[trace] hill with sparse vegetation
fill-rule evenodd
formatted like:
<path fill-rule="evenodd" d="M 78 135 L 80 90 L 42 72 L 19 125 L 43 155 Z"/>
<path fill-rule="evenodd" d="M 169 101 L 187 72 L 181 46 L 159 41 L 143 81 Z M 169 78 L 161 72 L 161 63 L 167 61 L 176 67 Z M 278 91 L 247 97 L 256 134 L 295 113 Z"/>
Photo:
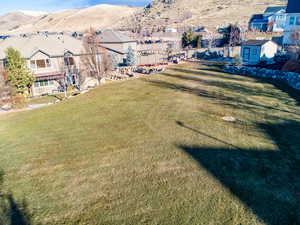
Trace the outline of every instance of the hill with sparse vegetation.
<path fill-rule="evenodd" d="M 123 28 L 135 29 L 138 25 L 141 28 L 148 28 L 156 30 L 157 28 L 168 27 L 178 28 L 194 26 L 195 27 L 204 26 L 213 27 L 226 25 L 229 23 L 243 23 L 247 22 L 252 14 L 263 13 L 267 6 L 286 5 L 286 0 L 210 0 L 154 0 L 153 2 L 133 16 L 123 21 L 118 25 Z"/>
<path fill-rule="evenodd" d="M 21 12 L 11 14 L 15 15 L 10 18 L 4 15 L 2 20 L 4 21 L 4 17 L 6 22 L 2 22 L 3 24 L 1 27 L 1 16 L 0 19 L 0 33 L 7 33 L 11 34 L 24 33 L 28 33 L 40 31 L 58 31 L 83 31 L 91 27 L 95 27 L 97 29 L 101 29 L 110 28 L 124 17 L 127 17 L 131 15 L 136 12 L 137 8 L 128 6 L 124 6 L 108 5 L 103 4 L 90 7 L 80 9 L 68 10 L 52 13 L 37 17 L 30 16 Z"/>

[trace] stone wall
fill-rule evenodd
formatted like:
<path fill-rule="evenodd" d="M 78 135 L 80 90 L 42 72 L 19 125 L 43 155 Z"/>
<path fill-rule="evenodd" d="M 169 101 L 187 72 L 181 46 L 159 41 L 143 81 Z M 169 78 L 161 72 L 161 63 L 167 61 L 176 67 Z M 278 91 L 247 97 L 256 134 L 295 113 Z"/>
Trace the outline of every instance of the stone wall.
<path fill-rule="evenodd" d="M 224 71 L 227 73 L 241 75 L 260 78 L 265 78 L 274 80 L 278 80 L 282 81 L 286 83 L 291 87 L 295 89 L 300 90 L 300 74 L 292 72 L 286 72 L 278 70 L 273 70 L 261 68 L 253 67 L 244 67 L 228 66 L 224 66 Z"/>

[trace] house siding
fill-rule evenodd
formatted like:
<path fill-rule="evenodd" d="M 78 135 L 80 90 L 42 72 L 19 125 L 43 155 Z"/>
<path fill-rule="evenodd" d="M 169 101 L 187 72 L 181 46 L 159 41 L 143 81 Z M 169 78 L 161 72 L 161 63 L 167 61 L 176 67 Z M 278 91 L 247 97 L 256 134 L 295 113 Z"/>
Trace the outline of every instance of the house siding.
<path fill-rule="evenodd" d="M 241 50 L 241 54 L 244 63 L 253 64 L 257 64 L 259 62 L 261 53 L 260 52 L 260 46 L 252 46 L 244 45 L 246 46 L 242 46 Z M 253 53 L 256 51 L 256 54 Z"/>
<path fill-rule="evenodd" d="M 283 44 L 286 45 L 295 45 L 299 44 L 300 40 L 300 39 L 295 39 L 293 33 L 298 32 L 300 32 L 300 24 L 297 24 L 296 21 L 298 18 L 300 21 L 300 13 L 292 13 L 288 14 L 284 31 L 284 35 Z M 295 22 L 294 24 L 290 24 L 291 20 L 291 17 L 293 17 L 295 18 Z"/>
<path fill-rule="evenodd" d="M 32 58 L 28 59 L 27 60 L 27 64 L 29 69 L 31 70 L 38 81 L 43 81 L 52 80 L 51 76 L 63 76 L 67 70 L 67 68 L 64 64 L 64 58 L 63 56 L 57 57 L 51 57 L 41 52 L 37 52 Z M 52 85 L 45 86 L 41 87 L 36 87 L 35 84 L 32 87 L 32 95 L 34 96 L 38 96 L 47 94 L 51 94 L 58 91 L 60 85 L 58 81 L 56 81 L 60 79 L 55 78 Z M 51 64 L 51 66 L 46 68 L 34 69 L 33 70 L 30 66 L 30 62 L 33 60 L 46 60 L 46 59 L 50 60 Z M 70 73 L 78 73 L 80 70 L 80 61 L 81 63 L 80 56 L 67 55 L 73 58 L 74 59 L 74 63 L 75 65 L 68 68 L 71 70 Z"/>

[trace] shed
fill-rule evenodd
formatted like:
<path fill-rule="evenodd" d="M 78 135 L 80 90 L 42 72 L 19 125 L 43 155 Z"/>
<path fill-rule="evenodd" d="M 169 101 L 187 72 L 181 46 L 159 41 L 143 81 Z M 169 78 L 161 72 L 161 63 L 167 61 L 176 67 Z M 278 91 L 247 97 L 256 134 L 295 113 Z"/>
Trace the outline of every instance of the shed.
<path fill-rule="evenodd" d="M 244 63 L 247 64 L 255 65 L 259 63 L 261 61 L 262 57 L 266 57 L 270 59 L 274 58 L 274 57 L 278 50 L 278 43 L 277 45 L 274 41 L 268 40 L 249 40 L 243 43 L 242 42 L 241 52 L 241 56 L 243 60 Z"/>

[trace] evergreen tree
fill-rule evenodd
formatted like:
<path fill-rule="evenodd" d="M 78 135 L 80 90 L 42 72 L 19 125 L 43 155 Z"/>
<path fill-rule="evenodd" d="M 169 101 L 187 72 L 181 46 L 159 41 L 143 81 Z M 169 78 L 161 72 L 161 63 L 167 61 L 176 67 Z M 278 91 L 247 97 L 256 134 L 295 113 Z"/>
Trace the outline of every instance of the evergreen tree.
<path fill-rule="evenodd" d="M 187 46 L 191 45 L 194 40 L 194 37 L 192 32 L 190 31 L 188 32 L 184 32 L 183 34 L 182 41 L 182 45 L 183 47 L 187 47 Z"/>
<path fill-rule="evenodd" d="M 115 54 L 110 54 L 109 56 L 111 60 L 112 64 L 112 69 L 115 70 L 118 68 L 118 62 L 117 58 Z"/>
<path fill-rule="evenodd" d="M 202 37 L 203 39 L 202 35 L 200 35 L 196 37 L 196 48 L 202 48 Z"/>
<path fill-rule="evenodd" d="M 130 46 L 129 46 L 127 55 L 126 60 L 126 65 L 128 66 L 132 66 L 136 65 L 136 55 L 132 47 Z"/>
<path fill-rule="evenodd" d="M 8 48 L 5 53 L 6 53 L 6 61 L 7 75 L 7 79 L 11 84 L 13 86 L 16 88 L 17 93 L 22 94 L 26 93 L 32 85 L 34 81 L 34 79 L 33 75 L 26 65 L 26 60 L 22 59 L 21 55 L 19 51 L 12 48 Z"/>

